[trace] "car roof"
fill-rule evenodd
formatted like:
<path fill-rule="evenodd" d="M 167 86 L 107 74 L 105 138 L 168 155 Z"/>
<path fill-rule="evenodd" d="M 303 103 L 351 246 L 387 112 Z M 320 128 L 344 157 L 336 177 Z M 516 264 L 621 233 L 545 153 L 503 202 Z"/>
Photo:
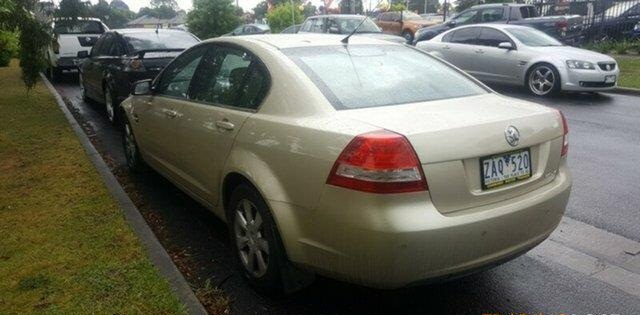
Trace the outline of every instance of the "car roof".
<path fill-rule="evenodd" d="M 330 14 L 326 15 L 320 15 L 312 16 L 308 17 L 308 19 L 319 18 L 329 18 L 327 17 L 334 18 L 343 18 L 347 19 L 347 18 L 351 19 L 355 18 L 360 19 L 368 16 L 363 15 L 349 14 Z"/>
<path fill-rule="evenodd" d="M 305 47 L 330 46 L 344 45 L 341 41 L 346 35 L 321 34 L 309 33 L 303 34 L 275 34 L 251 35 L 235 37 L 215 38 L 204 41 L 207 42 L 241 42 L 245 41 L 269 45 L 278 49 Z M 352 36 L 349 40 L 349 45 L 401 45 L 396 43 L 363 36 Z"/>
<path fill-rule="evenodd" d="M 159 28 L 161 29 L 149 28 L 124 28 L 120 29 L 113 29 L 109 31 L 121 34 L 132 34 L 149 33 L 153 33 L 157 31 L 159 32 L 168 33 L 166 32 L 173 33 L 187 33 L 186 31 L 179 29 L 165 29 Z"/>
<path fill-rule="evenodd" d="M 470 8 L 475 9 L 494 7 L 513 7 L 530 6 L 529 4 L 511 3 L 491 3 L 489 4 L 485 4 L 475 5 Z"/>
<path fill-rule="evenodd" d="M 531 29 L 531 27 L 519 25 L 509 24 L 486 23 L 485 23 L 481 23 L 483 24 L 474 24 L 461 26 L 450 30 L 455 30 L 474 27 L 488 27 L 503 30 L 508 28 L 517 29 Z"/>

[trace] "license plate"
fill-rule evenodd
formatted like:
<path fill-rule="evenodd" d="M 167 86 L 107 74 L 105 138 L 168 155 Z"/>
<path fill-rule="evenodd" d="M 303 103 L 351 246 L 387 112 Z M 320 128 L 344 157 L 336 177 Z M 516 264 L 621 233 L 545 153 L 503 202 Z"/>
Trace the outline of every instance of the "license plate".
<path fill-rule="evenodd" d="M 605 83 L 612 83 L 616 82 L 616 75 L 609 75 L 605 76 Z"/>
<path fill-rule="evenodd" d="M 511 183 L 527 179 L 531 177 L 531 157 L 529 148 L 480 158 L 481 180 L 483 190 L 495 188 Z"/>

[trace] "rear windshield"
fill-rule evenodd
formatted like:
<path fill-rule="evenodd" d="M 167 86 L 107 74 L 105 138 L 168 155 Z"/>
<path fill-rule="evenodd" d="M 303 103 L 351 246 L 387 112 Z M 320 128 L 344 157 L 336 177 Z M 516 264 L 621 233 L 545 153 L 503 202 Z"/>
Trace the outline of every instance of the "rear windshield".
<path fill-rule="evenodd" d="M 161 31 L 157 33 L 155 32 L 127 33 L 123 34 L 124 37 L 128 44 L 131 51 L 151 50 L 158 49 L 185 49 L 190 47 L 199 42 L 191 33 L 175 31 L 176 32 L 163 32 Z"/>
<path fill-rule="evenodd" d="M 414 49 L 402 46 L 386 45 L 353 45 L 349 46 L 330 46 L 290 48 L 282 51 L 299 66 L 323 93 L 336 109 L 346 109 L 361 108 L 419 102 L 475 95 L 488 92 L 485 89 L 459 72 L 430 56 Z"/>
<path fill-rule="evenodd" d="M 73 20 L 63 20 L 61 21 L 56 21 L 54 27 L 54 33 L 59 34 L 101 34 L 105 31 L 103 28 L 101 23 L 97 21 Z"/>

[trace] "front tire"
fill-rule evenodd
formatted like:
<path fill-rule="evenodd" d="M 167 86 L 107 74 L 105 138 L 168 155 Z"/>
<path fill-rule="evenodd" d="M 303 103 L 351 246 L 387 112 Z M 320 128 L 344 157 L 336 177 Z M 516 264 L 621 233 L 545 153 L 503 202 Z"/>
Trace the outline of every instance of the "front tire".
<path fill-rule="evenodd" d="M 146 169 L 146 165 L 140 154 L 138 146 L 134 135 L 133 130 L 129 122 L 125 118 L 123 125 L 123 146 L 127 165 L 130 170 L 135 173 L 143 173 Z"/>
<path fill-rule="evenodd" d="M 537 96 L 549 96 L 557 93 L 560 89 L 561 78 L 559 73 L 553 65 L 546 63 L 541 63 L 533 66 L 527 73 L 526 86 L 531 93 Z"/>
<path fill-rule="evenodd" d="M 252 286 L 267 293 L 274 293 L 278 294 L 283 292 L 283 284 L 280 272 L 286 263 L 286 256 L 276 226 L 265 201 L 254 188 L 246 184 L 240 184 L 231 195 L 227 211 L 232 246 L 243 274 Z"/>

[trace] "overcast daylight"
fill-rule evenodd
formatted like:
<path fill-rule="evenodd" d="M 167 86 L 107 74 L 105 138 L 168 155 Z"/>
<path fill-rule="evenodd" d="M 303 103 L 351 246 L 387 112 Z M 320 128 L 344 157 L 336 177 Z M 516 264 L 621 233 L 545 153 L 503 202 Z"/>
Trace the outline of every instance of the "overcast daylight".
<path fill-rule="evenodd" d="M 153 315 L 640 315 L 640 0 L 0 0 L 0 315 L 11 315 Z"/>

